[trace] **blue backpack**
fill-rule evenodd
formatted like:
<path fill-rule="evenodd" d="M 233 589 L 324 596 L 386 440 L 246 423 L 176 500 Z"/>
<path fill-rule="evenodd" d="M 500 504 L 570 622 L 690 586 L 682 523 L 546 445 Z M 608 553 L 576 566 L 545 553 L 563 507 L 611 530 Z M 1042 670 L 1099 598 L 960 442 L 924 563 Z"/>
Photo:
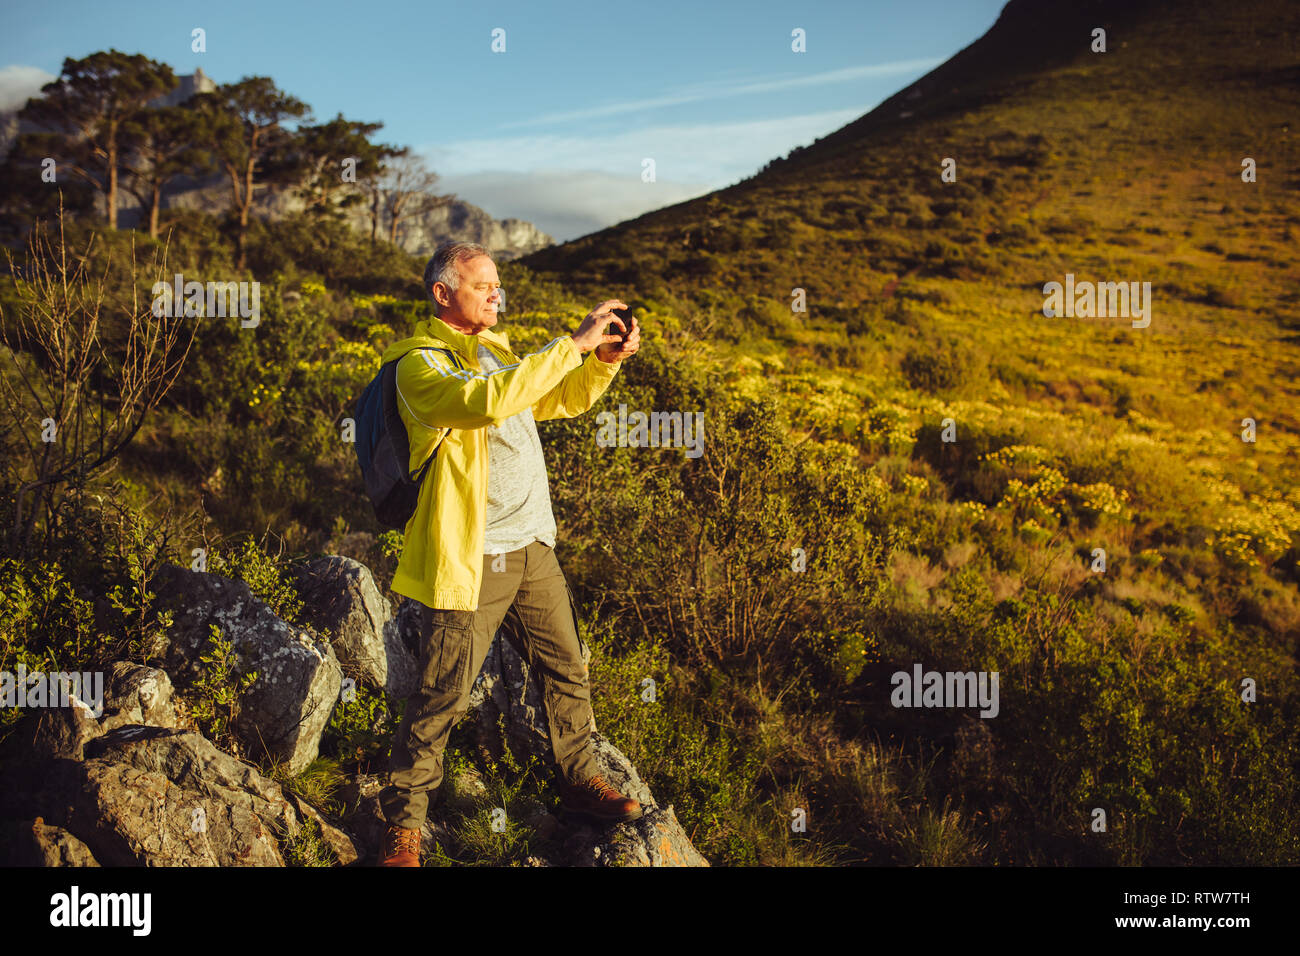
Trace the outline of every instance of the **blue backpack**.
<path fill-rule="evenodd" d="M 397 363 L 405 354 L 384 364 L 357 401 L 354 418 L 356 425 L 355 448 L 367 493 L 379 522 L 385 528 L 403 530 L 415 512 L 420 486 L 448 429 L 443 430 L 428 458 L 415 475 L 409 474 L 410 448 L 408 435 L 399 414 L 396 385 Z M 457 368 L 464 368 L 459 358 L 451 349 L 435 349 L 449 356 Z"/>

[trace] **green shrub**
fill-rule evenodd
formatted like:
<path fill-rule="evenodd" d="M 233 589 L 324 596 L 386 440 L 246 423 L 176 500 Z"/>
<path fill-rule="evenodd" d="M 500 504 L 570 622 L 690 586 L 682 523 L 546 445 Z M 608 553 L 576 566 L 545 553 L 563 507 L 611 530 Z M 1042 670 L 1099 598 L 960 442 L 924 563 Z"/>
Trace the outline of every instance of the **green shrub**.
<path fill-rule="evenodd" d="M 322 740 L 322 751 L 333 755 L 346 766 L 363 773 L 382 769 L 397 726 L 397 721 L 389 710 L 386 694 L 356 683 L 354 699 L 339 702 L 334 709 Z"/>
<path fill-rule="evenodd" d="M 955 340 L 951 339 L 928 349 L 909 349 L 901 361 L 902 372 L 914 389 L 930 393 L 936 393 L 960 389 L 978 380 L 984 368 L 984 363 L 975 353 Z"/>
<path fill-rule="evenodd" d="M 229 550 L 212 549 L 207 556 L 207 568 L 209 572 L 245 582 L 252 593 L 266 604 L 278 616 L 287 621 L 301 624 L 302 600 L 286 568 L 249 537 L 245 537 L 237 547 Z"/>
<path fill-rule="evenodd" d="M 241 750 L 232 733 L 233 723 L 238 714 L 242 695 L 249 689 L 259 676 L 257 671 L 243 672 L 238 657 L 230 641 L 223 639 L 221 629 L 215 623 L 210 625 L 210 634 L 206 650 L 200 655 L 201 673 L 189 690 L 192 698 L 191 713 L 201 732 L 220 748 L 236 754 Z"/>

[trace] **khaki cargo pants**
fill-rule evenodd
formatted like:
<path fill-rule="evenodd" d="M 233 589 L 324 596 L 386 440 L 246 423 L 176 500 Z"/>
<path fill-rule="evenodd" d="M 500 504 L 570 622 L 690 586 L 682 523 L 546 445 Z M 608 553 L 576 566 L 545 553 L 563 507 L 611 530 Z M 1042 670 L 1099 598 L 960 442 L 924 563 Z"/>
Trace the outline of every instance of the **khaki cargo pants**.
<path fill-rule="evenodd" d="M 452 726 L 467 712 L 469 695 L 499 627 L 541 680 L 555 771 L 570 783 L 582 782 L 599 772 L 588 746 L 593 722 L 587 671 L 582 662 L 582 648 L 572 596 L 552 548 L 536 540 L 525 548 L 500 555 L 485 555 L 478 608 L 474 611 L 423 609 L 419 662 L 421 678 L 417 691 L 408 699 L 404 717 L 395 735 L 389 762 L 389 784 L 380 794 L 380 803 L 388 824 L 417 829 L 424 823 L 430 794 L 442 784 L 444 751 Z"/>

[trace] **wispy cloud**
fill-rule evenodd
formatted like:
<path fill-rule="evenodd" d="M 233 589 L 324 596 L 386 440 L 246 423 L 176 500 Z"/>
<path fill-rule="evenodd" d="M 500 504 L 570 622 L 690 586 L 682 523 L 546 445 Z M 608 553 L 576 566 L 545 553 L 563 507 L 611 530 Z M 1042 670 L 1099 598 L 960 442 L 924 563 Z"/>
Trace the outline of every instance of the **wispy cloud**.
<path fill-rule="evenodd" d="M 657 182 L 649 185 L 634 178 L 587 170 L 548 169 L 526 172 L 490 171 L 449 178 L 441 184 L 442 188 L 482 208 L 494 217 L 516 217 L 532 223 L 558 241 L 563 242 L 638 216 L 648 211 L 708 193 L 713 187 L 705 183 Z"/>
<path fill-rule="evenodd" d="M 39 94 L 42 86 L 55 79 L 55 76 L 37 67 L 21 65 L 8 65 L 0 69 L 0 110 L 15 110 L 23 107 L 28 99 Z"/>
<path fill-rule="evenodd" d="M 766 162 L 838 129 L 864 112 L 857 108 L 752 121 L 666 125 L 596 137 L 548 135 L 458 141 L 420 150 L 443 177 L 438 188 L 480 206 L 493 216 L 518 216 L 563 241 L 732 184 L 758 171 Z M 646 157 L 655 160 L 656 182 L 641 181 L 642 162 Z"/>
<path fill-rule="evenodd" d="M 865 79 L 911 73 L 930 69 L 942 62 L 942 58 L 923 58 L 888 63 L 851 67 L 805 76 L 793 76 L 763 81 L 742 83 L 728 82 L 698 86 L 673 95 L 635 100 L 571 111 L 550 113 L 527 119 L 501 124 L 501 128 L 533 127 L 564 122 L 587 120 L 691 103 L 746 95 L 770 93 L 809 87 L 859 81 Z"/>
<path fill-rule="evenodd" d="M 796 145 L 804 145 L 858 118 L 865 110 L 854 108 L 765 119 L 717 123 L 665 124 L 597 136 L 551 134 L 459 140 L 420 148 L 434 169 L 444 176 L 466 175 L 485 170 L 515 169 L 522 172 L 558 168 L 599 171 L 639 181 L 644 157 L 655 159 L 658 179 L 682 182 L 705 182 L 723 185 L 749 174 L 774 157 L 783 155 Z"/>

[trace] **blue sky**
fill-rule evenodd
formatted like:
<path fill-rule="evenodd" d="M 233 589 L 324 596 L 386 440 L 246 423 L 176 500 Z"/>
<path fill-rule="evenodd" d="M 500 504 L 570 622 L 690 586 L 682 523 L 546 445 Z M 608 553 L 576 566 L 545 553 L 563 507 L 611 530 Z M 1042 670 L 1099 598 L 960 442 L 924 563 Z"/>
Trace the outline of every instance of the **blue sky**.
<path fill-rule="evenodd" d="M 528 219 L 561 241 L 730 185 L 755 172 L 770 160 L 842 127 L 981 36 L 997 18 L 1004 0 L 910 0 L 906 3 L 733 0 L 721 2 L 505 2 L 459 3 L 317 0 L 313 3 L 61 0 L 20 5 L 6 0 L 0 13 L 0 108 L 14 108 L 60 71 L 63 59 L 111 48 L 145 54 L 187 74 L 199 66 L 218 83 L 269 74 L 282 89 L 308 103 L 319 121 L 341 113 L 349 119 L 384 122 L 378 140 L 416 147 L 442 177 L 438 188 L 477 204 L 494 216 Z M 191 30 L 205 29 L 207 52 L 191 51 Z M 805 30 L 807 52 L 791 52 L 791 31 Z M 641 181 L 642 159 L 655 159 L 656 182 Z M 505 30 L 505 53 L 490 49 L 495 28 Z"/>

